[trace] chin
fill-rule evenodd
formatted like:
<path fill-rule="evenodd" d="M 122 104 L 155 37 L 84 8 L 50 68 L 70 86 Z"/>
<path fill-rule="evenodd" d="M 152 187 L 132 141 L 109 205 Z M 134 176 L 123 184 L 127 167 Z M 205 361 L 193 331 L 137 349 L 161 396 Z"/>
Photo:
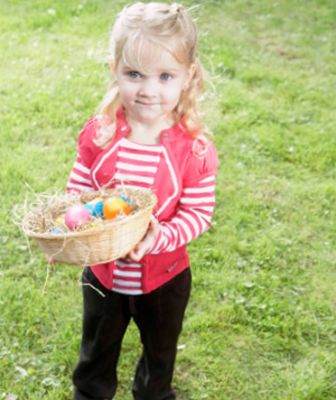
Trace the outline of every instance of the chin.
<path fill-rule="evenodd" d="M 140 112 L 137 112 L 134 114 L 138 120 L 145 122 L 149 122 L 159 120 L 157 119 L 164 118 L 165 116 L 165 114 L 157 111 L 157 110 L 144 110 Z"/>

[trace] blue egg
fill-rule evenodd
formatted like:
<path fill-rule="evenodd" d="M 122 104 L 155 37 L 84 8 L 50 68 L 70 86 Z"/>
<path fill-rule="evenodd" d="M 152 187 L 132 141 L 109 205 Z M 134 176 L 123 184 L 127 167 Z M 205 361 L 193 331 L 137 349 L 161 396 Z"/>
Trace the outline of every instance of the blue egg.
<path fill-rule="evenodd" d="M 93 203 L 86 203 L 85 205 L 84 203 L 84 208 L 86 208 L 91 214 L 92 215 L 94 214 L 95 206 Z"/>
<path fill-rule="evenodd" d="M 119 198 L 125 202 L 129 205 L 130 205 L 131 201 L 130 203 L 130 198 L 123 195 L 120 195 Z"/>
<path fill-rule="evenodd" d="M 62 228 L 58 227 L 52 227 L 50 228 L 49 229 L 49 233 L 58 234 L 63 234 L 64 232 L 64 230 Z"/>
<path fill-rule="evenodd" d="M 96 201 L 98 202 L 86 203 L 84 206 L 91 214 L 94 217 L 102 217 L 103 215 L 103 201 Z"/>
<path fill-rule="evenodd" d="M 103 201 L 99 201 L 94 204 L 95 208 L 94 207 L 94 212 L 93 216 L 97 217 L 101 217 L 102 219 L 103 215 L 103 203 L 104 205 Z"/>

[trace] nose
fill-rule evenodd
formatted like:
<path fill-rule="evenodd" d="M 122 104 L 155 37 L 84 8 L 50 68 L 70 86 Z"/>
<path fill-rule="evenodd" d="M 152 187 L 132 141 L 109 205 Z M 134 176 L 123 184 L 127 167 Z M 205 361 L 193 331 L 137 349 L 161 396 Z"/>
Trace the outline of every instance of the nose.
<path fill-rule="evenodd" d="M 148 98 L 154 97 L 157 95 L 157 91 L 158 87 L 157 82 L 153 79 L 149 78 L 145 78 L 142 82 L 139 91 L 139 95 L 143 97 L 150 97 Z"/>

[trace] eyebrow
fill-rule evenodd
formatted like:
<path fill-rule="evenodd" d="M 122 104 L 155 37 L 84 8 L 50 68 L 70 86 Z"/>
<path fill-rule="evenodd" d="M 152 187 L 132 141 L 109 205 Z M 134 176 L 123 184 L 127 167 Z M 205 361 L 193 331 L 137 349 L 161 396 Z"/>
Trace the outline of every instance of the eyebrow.
<path fill-rule="evenodd" d="M 161 72 L 179 72 L 179 70 L 177 69 L 172 68 L 168 68 L 166 69 L 162 69 Z"/>
<path fill-rule="evenodd" d="M 165 69 L 160 69 L 156 72 L 163 73 L 167 73 L 171 72 L 174 73 L 178 73 L 179 71 L 178 69 L 170 68 L 169 67 Z M 141 71 L 136 68 L 134 68 L 129 66 L 125 66 L 121 69 L 125 72 L 126 71 L 136 71 L 142 73 Z"/>

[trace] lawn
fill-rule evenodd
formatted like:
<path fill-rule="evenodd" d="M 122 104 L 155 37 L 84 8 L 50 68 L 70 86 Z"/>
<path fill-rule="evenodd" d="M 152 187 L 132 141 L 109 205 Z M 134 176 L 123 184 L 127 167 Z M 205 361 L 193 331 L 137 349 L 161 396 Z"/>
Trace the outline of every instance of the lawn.
<path fill-rule="evenodd" d="M 204 111 L 220 156 L 216 209 L 213 227 L 190 246 L 193 277 L 193 290 L 180 340 L 174 384 L 180 400 L 336 400 L 336 314 L 335 310 L 336 254 L 335 248 L 336 160 L 336 8 L 333 0 L 282 1 L 266 0 L 226 0 L 187 1 L 185 5 L 200 4 L 195 10 L 200 30 L 200 56 L 209 73 L 208 94 L 205 99 Z M 77 360 L 81 333 L 82 304 L 80 280 L 81 268 L 55 264 L 48 272 L 45 259 L 33 243 L 29 245 L 16 224 L 15 209 L 23 204 L 27 193 L 54 192 L 63 190 L 74 159 L 77 136 L 84 123 L 94 112 L 108 85 L 109 73 L 105 58 L 109 32 L 114 16 L 126 1 L 86 0 L 79 1 L 17 0 L 8 2 L 0 0 L 1 59 L 0 68 L 1 132 L 0 163 L 1 200 L 0 215 L 0 400 L 71 400 L 71 372 Z M 124 342 L 120 364 L 117 400 L 130 400 L 131 381 L 140 349 L 138 331 L 131 325 Z"/>

